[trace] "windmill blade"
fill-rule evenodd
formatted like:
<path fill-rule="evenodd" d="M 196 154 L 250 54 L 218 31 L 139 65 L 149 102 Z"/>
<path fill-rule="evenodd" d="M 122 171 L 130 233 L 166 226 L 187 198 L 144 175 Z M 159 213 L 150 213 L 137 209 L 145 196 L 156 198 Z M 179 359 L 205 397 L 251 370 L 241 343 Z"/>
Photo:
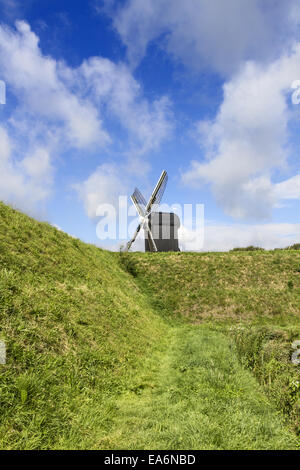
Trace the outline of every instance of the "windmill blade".
<path fill-rule="evenodd" d="M 147 203 L 144 197 L 138 188 L 135 188 L 134 192 L 132 196 L 133 197 L 134 197 L 140 206 L 143 207 L 144 211 L 145 211 L 147 204 Z"/>
<path fill-rule="evenodd" d="M 146 217 L 145 216 L 145 205 L 144 207 L 140 205 L 138 200 L 136 199 L 135 194 L 132 194 L 131 199 L 137 211 L 139 216 L 142 218 Z"/>
<path fill-rule="evenodd" d="M 155 252 L 159 251 L 158 250 L 152 235 L 151 230 L 146 230 L 146 232 L 148 236 L 148 241 L 150 249 L 150 251 Z"/>
<path fill-rule="evenodd" d="M 150 230 L 148 219 L 146 223 L 147 225 L 145 231 L 147 235 L 147 239 L 149 244 L 150 250 L 153 252 L 158 252 L 157 247 L 152 234 L 151 229 Z"/>
<path fill-rule="evenodd" d="M 168 180 L 168 177 L 167 173 L 166 173 L 161 185 L 157 193 L 157 195 L 155 200 L 155 204 L 159 205 L 163 196 Z"/>
<path fill-rule="evenodd" d="M 159 204 L 161 200 L 167 183 L 168 177 L 167 172 L 164 170 L 161 175 L 155 188 L 152 194 L 146 207 L 146 214 L 149 214 L 151 211 L 151 209 L 154 204 L 158 205 Z"/>
<path fill-rule="evenodd" d="M 134 234 L 132 239 L 128 242 L 126 246 L 125 251 L 129 251 L 129 250 L 137 237 L 141 229 L 142 225 L 140 224 L 139 224 Z"/>

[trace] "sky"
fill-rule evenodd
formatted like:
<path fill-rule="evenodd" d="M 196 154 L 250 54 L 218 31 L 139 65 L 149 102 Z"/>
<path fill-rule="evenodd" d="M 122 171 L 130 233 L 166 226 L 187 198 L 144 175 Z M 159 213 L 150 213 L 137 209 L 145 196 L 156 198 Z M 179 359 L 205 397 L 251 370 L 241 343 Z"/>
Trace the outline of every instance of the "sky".
<path fill-rule="evenodd" d="M 48 222 L 73 236 L 108 249 L 117 250 L 128 238 L 138 221 L 129 199 L 136 185 L 148 198 L 163 169 L 168 172 L 169 178 L 163 201 L 168 206 L 190 204 L 193 211 L 181 219 L 180 246 L 182 250 L 221 251 L 240 246 L 256 245 L 269 249 L 288 246 L 300 240 L 300 4 L 297 0 L 159 0 L 0 0 L 0 81 L 6 85 L 6 103 L 0 105 L 0 199 L 34 217 Z M 108 239 L 99 239 L 99 227 L 108 204 L 114 205 L 117 216 L 128 204 L 130 233 L 108 232 Z M 195 206 L 204 204 L 204 228 L 195 226 Z M 135 243 L 135 249 L 143 249 L 142 239 Z M 119 196 L 124 196 L 119 210 Z"/>

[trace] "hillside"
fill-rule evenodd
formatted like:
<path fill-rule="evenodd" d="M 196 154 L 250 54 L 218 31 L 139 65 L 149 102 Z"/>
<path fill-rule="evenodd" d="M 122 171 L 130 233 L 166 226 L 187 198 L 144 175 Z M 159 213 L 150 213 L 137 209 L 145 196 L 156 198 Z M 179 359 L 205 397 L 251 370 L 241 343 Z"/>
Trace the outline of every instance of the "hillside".
<path fill-rule="evenodd" d="M 164 324 L 152 310 L 130 276 L 120 268 L 116 259 L 109 253 L 83 243 L 46 224 L 39 223 L 28 217 L 0 204 L 0 334 L 7 344 L 7 366 L 1 366 L 0 448 L 32 448 L 70 445 L 81 446 L 83 440 L 86 447 L 93 446 L 100 430 L 104 431 L 110 412 L 106 397 L 118 393 L 124 386 L 130 372 L 139 365 L 143 357 L 161 337 L 164 331 Z"/>
<path fill-rule="evenodd" d="M 293 425 L 294 430 L 300 436 L 300 366 L 296 366 L 291 363 L 292 343 L 300 338 L 300 250 L 276 250 L 272 251 L 235 251 L 227 253 L 157 253 L 133 254 L 137 278 L 149 295 L 155 308 L 170 314 L 172 313 L 190 323 L 198 325 L 208 325 L 214 330 L 221 331 L 233 340 L 243 366 L 251 370 L 262 385 L 279 410 L 283 411 Z"/>
<path fill-rule="evenodd" d="M 0 449 L 53 449 L 70 448 L 95 449 L 99 448 L 226 449 L 240 448 L 289 449 L 298 447 L 299 392 L 297 386 L 300 370 L 289 362 L 290 340 L 299 334 L 300 257 L 298 252 L 203 254 L 145 254 L 131 253 L 122 257 L 83 243 L 44 223 L 40 223 L 0 203 L 0 339 L 5 341 L 7 348 L 7 364 L 0 367 Z"/>

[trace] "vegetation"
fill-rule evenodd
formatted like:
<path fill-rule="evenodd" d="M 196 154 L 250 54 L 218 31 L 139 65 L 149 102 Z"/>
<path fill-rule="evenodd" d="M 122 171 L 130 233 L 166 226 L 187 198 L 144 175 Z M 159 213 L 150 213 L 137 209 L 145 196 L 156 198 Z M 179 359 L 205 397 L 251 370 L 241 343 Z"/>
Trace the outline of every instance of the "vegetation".
<path fill-rule="evenodd" d="M 152 298 L 152 302 L 160 311 L 171 312 L 191 323 L 199 325 L 209 325 L 212 330 L 221 331 L 233 340 L 242 365 L 252 371 L 279 410 L 284 412 L 296 433 L 300 436 L 300 367 L 291 363 L 292 347 L 293 340 L 300 340 L 300 252 L 291 250 L 269 251 L 250 251 L 224 253 L 183 253 L 133 254 L 139 261 L 139 272 L 138 279 Z"/>
<path fill-rule="evenodd" d="M 119 263 L 121 268 L 126 272 L 134 277 L 138 276 L 137 275 L 137 264 L 136 260 L 132 257 L 130 253 L 126 252 L 121 247 L 119 254 Z"/>
<path fill-rule="evenodd" d="M 181 325 L 180 327 L 171 328 L 158 353 L 148 360 L 142 374 L 137 376 L 134 384 L 117 402 L 118 409 L 111 432 L 106 437 L 102 443 L 106 448 L 117 449 L 246 449 L 288 449 L 297 447 L 297 441 L 283 425 L 281 417 L 277 414 L 274 407 L 266 398 L 253 376 L 242 368 L 226 337 L 219 332 L 213 332 L 210 327 Z"/>
<path fill-rule="evenodd" d="M 75 239 L 47 224 L 40 223 L 0 203 L 0 339 L 5 341 L 7 348 L 7 364 L 0 367 L 0 449 L 112 449 L 116 448 L 211 449 L 289 449 L 299 447 L 299 367 L 291 364 L 291 341 L 300 339 L 299 318 L 300 284 L 300 251 L 290 250 L 199 254 L 191 253 L 110 253 Z"/>
<path fill-rule="evenodd" d="M 300 250 L 300 243 L 297 243 L 293 245 L 288 248 L 288 249 L 295 250 Z"/>
<path fill-rule="evenodd" d="M 259 247 L 257 247 L 250 245 L 252 246 L 244 247 L 240 247 L 234 248 L 230 251 L 264 251 L 264 249 Z"/>
<path fill-rule="evenodd" d="M 12 449 L 61 448 L 93 448 L 106 433 L 114 407 L 113 398 L 127 388 L 128 378 L 142 363 L 144 355 L 149 355 L 166 330 L 165 324 L 152 310 L 130 276 L 121 269 L 113 254 L 85 244 L 46 224 L 39 223 L 5 206 L 0 204 L 0 338 L 7 344 L 7 365 L 0 367 L 0 447 Z"/>

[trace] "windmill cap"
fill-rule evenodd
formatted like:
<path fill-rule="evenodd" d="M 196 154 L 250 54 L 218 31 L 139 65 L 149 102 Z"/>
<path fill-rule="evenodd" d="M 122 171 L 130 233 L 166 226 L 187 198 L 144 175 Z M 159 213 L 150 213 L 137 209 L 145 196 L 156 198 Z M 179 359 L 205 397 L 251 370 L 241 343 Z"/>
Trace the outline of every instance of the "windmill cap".
<path fill-rule="evenodd" d="M 180 227 L 180 220 L 178 216 L 174 213 L 164 212 L 152 212 L 149 217 L 151 225 L 169 226 L 173 226 Z"/>

